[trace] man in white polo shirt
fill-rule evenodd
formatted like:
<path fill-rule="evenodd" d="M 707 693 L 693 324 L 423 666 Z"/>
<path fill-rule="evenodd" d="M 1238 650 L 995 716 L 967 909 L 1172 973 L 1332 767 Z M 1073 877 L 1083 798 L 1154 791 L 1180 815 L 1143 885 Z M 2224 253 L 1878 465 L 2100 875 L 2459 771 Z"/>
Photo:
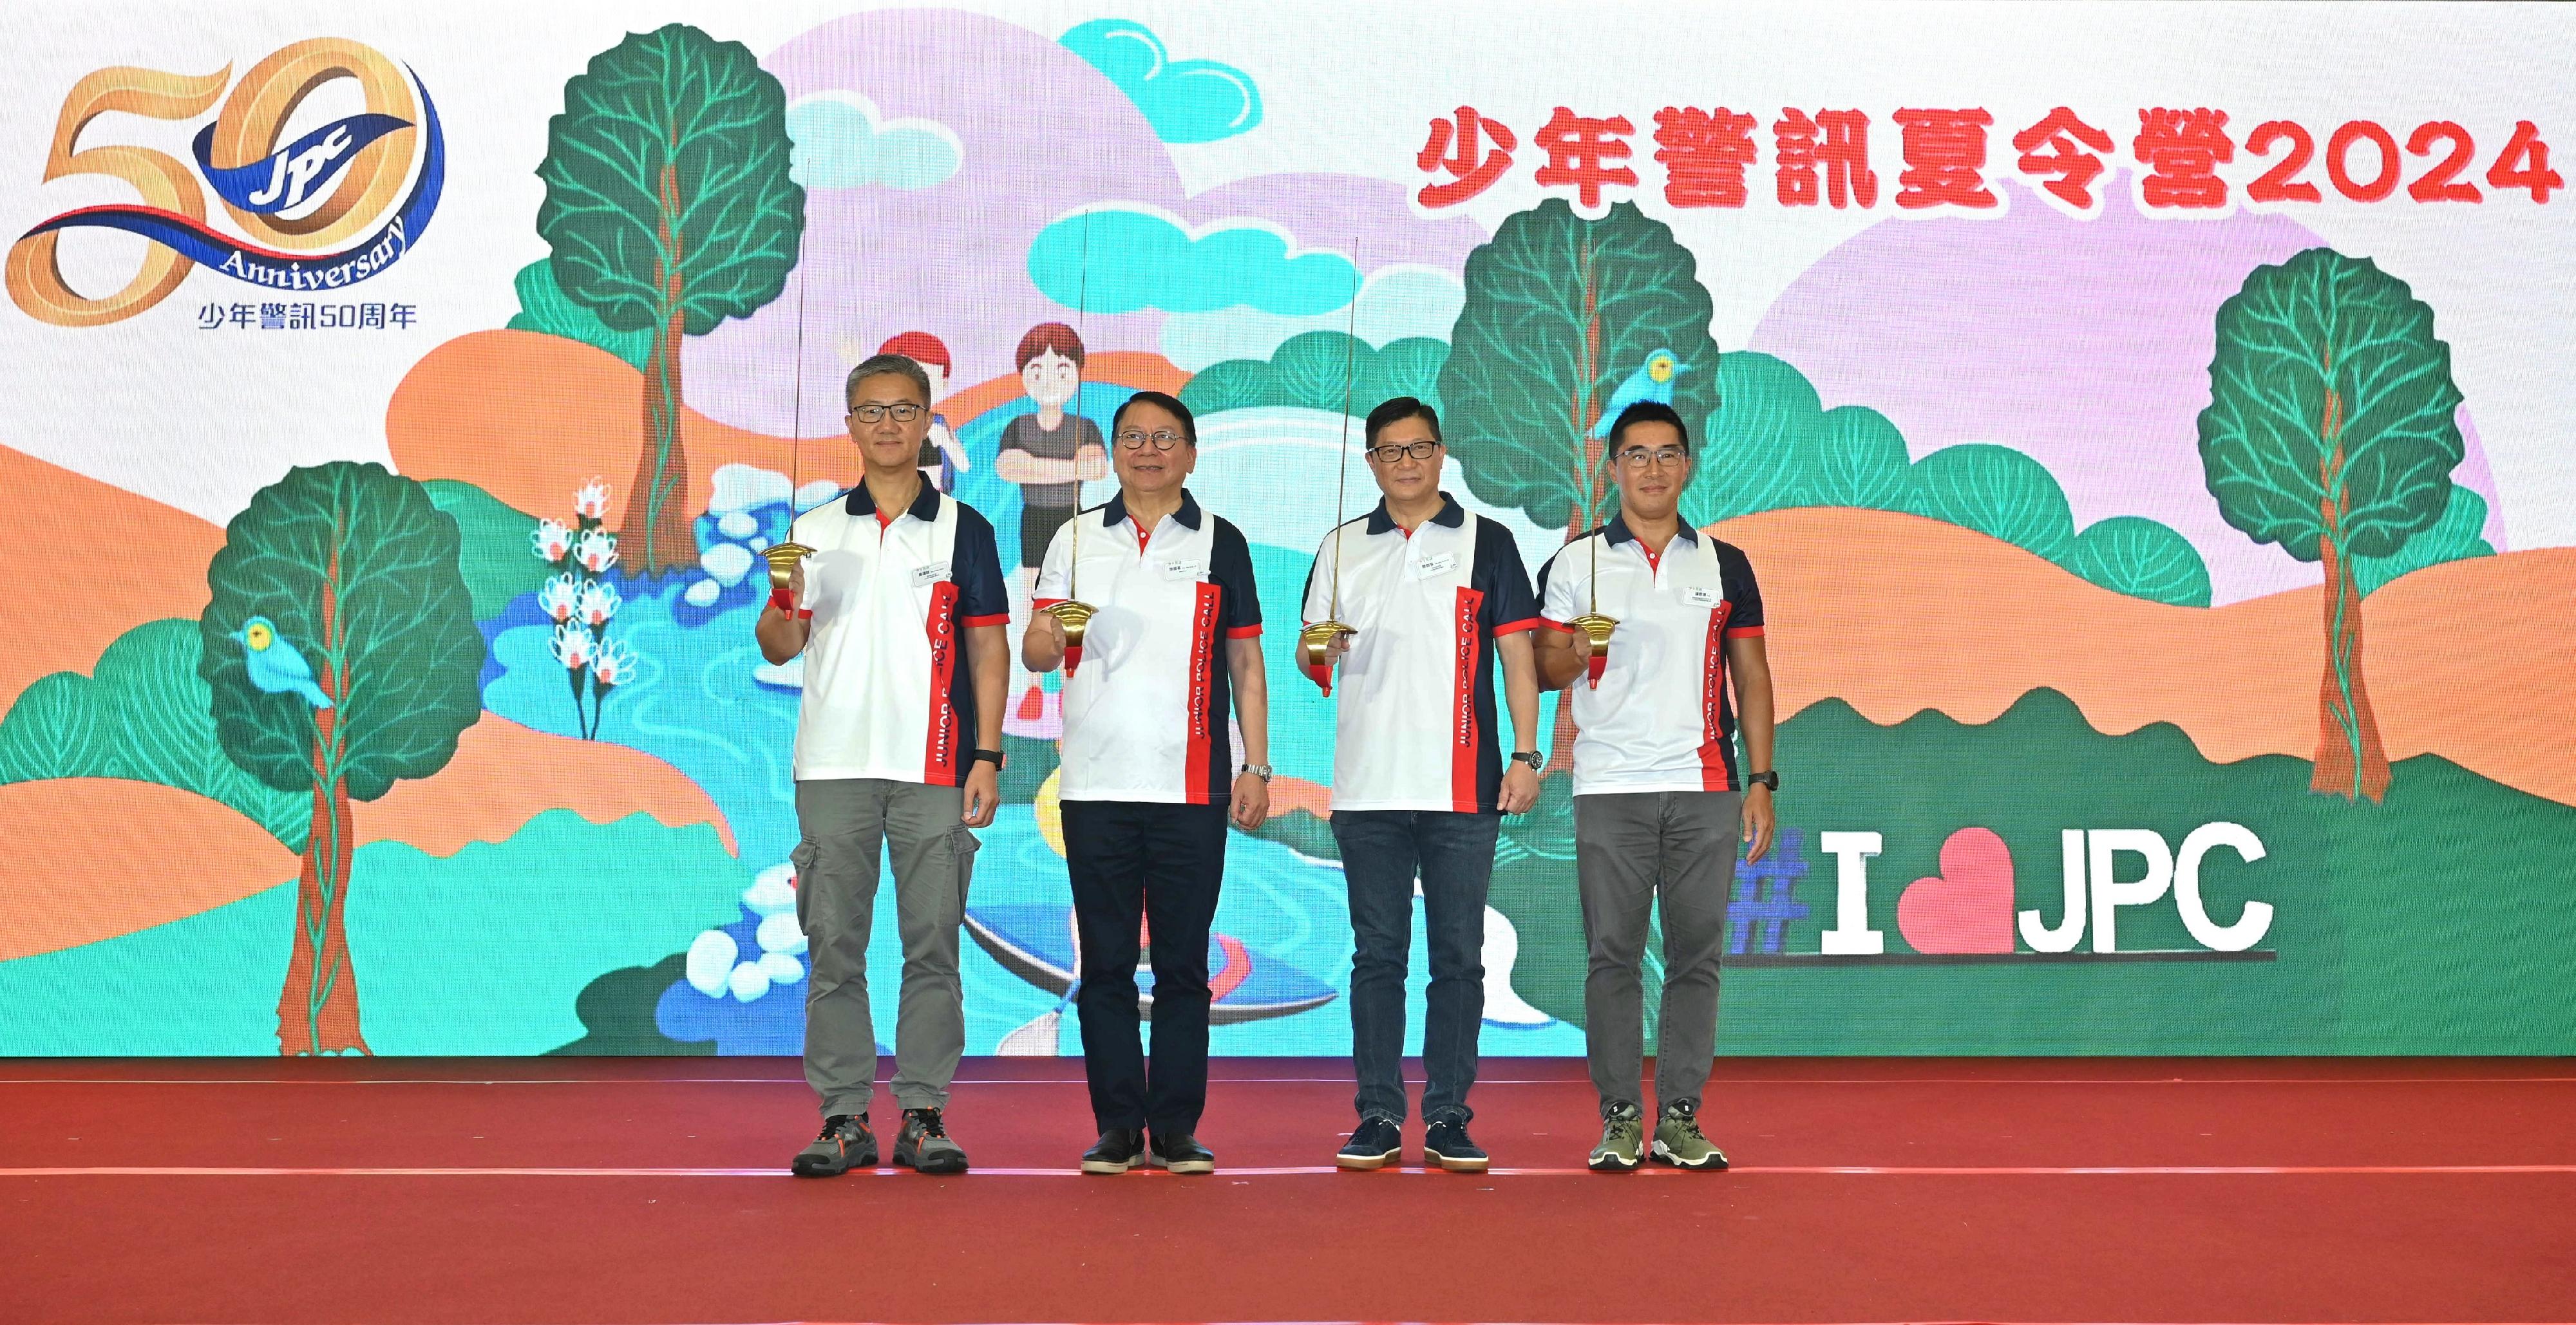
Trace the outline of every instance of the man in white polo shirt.
<path fill-rule="evenodd" d="M 928 376 L 913 359 L 883 353 L 858 365 L 847 379 L 848 429 L 866 468 L 859 487 L 794 519 L 791 538 L 815 550 L 759 615 L 756 631 L 763 654 L 773 665 L 804 655 L 803 690 L 792 768 L 801 841 L 794 851 L 798 915 L 810 952 L 804 1068 L 826 1118 L 821 1134 L 790 1165 L 799 1176 L 828 1176 L 875 1165 L 878 1150 L 867 1120 L 877 1061 L 865 962 L 884 845 L 891 848 L 904 962 L 891 1089 L 903 1114 L 892 1162 L 926 1173 L 962 1173 L 967 1154 L 944 1130 L 944 1109 L 963 1044 L 958 942 L 977 837 L 997 809 L 1008 606 L 992 529 L 984 517 L 925 483 L 916 461 L 931 420 Z"/>
<path fill-rule="evenodd" d="M 1267 694 L 1259 640 L 1261 616 L 1248 545 L 1235 526 L 1201 510 L 1183 485 L 1197 458 L 1194 419 L 1179 399 L 1149 390 L 1135 394 L 1113 417 L 1111 455 L 1122 493 L 1102 507 L 1079 513 L 1056 532 L 1043 560 L 1022 660 L 1033 673 L 1066 667 L 1059 805 L 1080 950 L 1079 1012 L 1090 1098 L 1100 1136 L 1080 1162 L 1086 1173 L 1121 1173 L 1141 1163 L 1182 1173 L 1212 1173 L 1215 1159 L 1194 1137 L 1205 1104 L 1210 990 L 1207 951 L 1223 873 L 1228 817 L 1249 831 L 1267 814 Z M 1140 921 L 1150 926 L 1153 1032 L 1150 1074 L 1142 1051 L 1136 971 Z M 1096 607 L 1080 649 L 1068 655 L 1063 624 L 1042 609 L 1069 599 Z M 1240 774 L 1226 724 L 1230 691 L 1247 750 Z"/>
<path fill-rule="evenodd" d="M 1651 1158 L 1690 1169 L 1724 1169 L 1727 1159 L 1700 1131 L 1697 1115 L 1712 1064 L 1726 911 L 1739 839 L 1756 861 L 1768 850 L 1774 828 L 1773 697 L 1764 645 L 1762 604 L 1751 566 L 1740 549 L 1689 529 L 1676 512 L 1692 466 L 1687 429 L 1671 406 L 1642 401 L 1617 416 L 1605 451 L 1620 495 L 1620 515 L 1556 552 L 1540 574 L 1540 594 L 1548 624 L 1537 649 L 1542 683 L 1568 686 L 1578 731 L 1573 766 L 1578 885 L 1589 959 L 1584 1002 L 1589 1063 L 1605 1126 L 1589 1166 L 1606 1172 L 1635 1169 L 1643 1147 L 1641 962 L 1657 897 L 1661 905 L 1665 965 Z M 1575 620 L 1591 613 L 1616 619 L 1605 666 L 1593 670 Z M 1739 713 L 1745 758 L 1754 771 L 1742 773 L 1735 747 Z"/>
<path fill-rule="evenodd" d="M 1329 696 L 1340 679 L 1330 823 L 1344 868 L 1355 947 L 1350 990 L 1358 1126 L 1335 1160 L 1344 1169 L 1376 1169 L 1398 1157 L 1406 1105 L 1401 1069 L 1413 898 L 1419 877 L 1431 969 L 1423 1043 L 1425 1160 L 1451 1171 L 1484 1171 L 1489 1161 L 1467 1132 L 1482 1016 L 1484 914 L 1501 814 L 1526 811 L 1538 796 L 1538 691 L 1529 635 L 1540 618 L 1515 541 L 1504 526 L 1466 512 L 1438 486 L 1446 454 L 1434 408 L 1411 396 L 1378 405 L 1366 418 L 1367 464 L 1384 497 L 1377 509 L 1327 535 L 1310 574 L 1303 613 L 1310 624 L 1331 617 L 1355 629 L 1329 646 L 1332 663 L 1307 673 Z M 1500 754 L 1492 676 L 1498 655 L 1518 744 L 1508 771 Z"/>

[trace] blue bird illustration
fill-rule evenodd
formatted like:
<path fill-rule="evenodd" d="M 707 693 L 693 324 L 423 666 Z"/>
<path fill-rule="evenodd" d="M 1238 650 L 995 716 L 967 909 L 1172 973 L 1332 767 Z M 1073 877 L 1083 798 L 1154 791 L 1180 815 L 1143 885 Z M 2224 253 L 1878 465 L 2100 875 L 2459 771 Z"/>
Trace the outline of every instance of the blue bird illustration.
<path fill-rule="evenodd" d="M 1594 439 L 1606 438 L 1620 413 L 1632 404 L 1649 401 L 1667 405 L 1672 403 L 1675 378 L 1691 366 L 1679 361 L 1669 348 L 1658 348 L 1615 389 L 1602 411 L 1600 419 L 1590 435 Z"/>
<path fill-rule="evenodd" d="M 230 633 L 229 638 L 244 644 L 247 673 L 254 687 L 265 693 L 296 693 L 317 710 L 332 709 L 332 699 L 318 686 L 311 666 L 292 645 L 279 637 L 273 623 L 263 616 L 249 617 L 242 630 Z"/>

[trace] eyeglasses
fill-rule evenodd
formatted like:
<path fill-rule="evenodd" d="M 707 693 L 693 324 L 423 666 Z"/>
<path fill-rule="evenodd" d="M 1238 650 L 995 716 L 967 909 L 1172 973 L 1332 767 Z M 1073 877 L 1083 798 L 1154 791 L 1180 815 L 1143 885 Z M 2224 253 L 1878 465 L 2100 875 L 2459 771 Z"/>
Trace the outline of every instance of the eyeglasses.
<path fill-rule="evenodd" d="M 924 406 L 907 402 L 889 405 L 871 403 L 852 407 L 850 415 L 862 422 L 871 424 L 881 421 L 890 415 L 896 422 L 905 423 L 913 421 L 926 411 Z"/>
<path fill-rule="evenodd" d="M 1159 430 L 1149 434 L 1140 429 L 1126 429 L 1115 434 L 1115 440 L 1120 447 L 1130 450 L 1141 450 L 1149 440 L 1157 451 L 1169 451 L 1186 439 L 1181 433 L 1169 430 Z"/>
<path fill-rule="evenodd" d="M 1639 446 L 1619 452 L 1617 458 L 1624 467 L 1633 470 L 1641 470 L 1651 465 L 1657 467 L 1670 467 L 1686 463 L 1689 457 L 1687 451 L 1669 446 L 1650 451 Z"/>
<path fill-rule="evenodd" d="M 1429 460 L 1441 443 L 1436 440 L 1424 439 L 1405 444 L 1392 444 L 1368 448 L 1368 455 L 1379 463 L 1390 464 L 1407 457 L 1419 460 Z"/>

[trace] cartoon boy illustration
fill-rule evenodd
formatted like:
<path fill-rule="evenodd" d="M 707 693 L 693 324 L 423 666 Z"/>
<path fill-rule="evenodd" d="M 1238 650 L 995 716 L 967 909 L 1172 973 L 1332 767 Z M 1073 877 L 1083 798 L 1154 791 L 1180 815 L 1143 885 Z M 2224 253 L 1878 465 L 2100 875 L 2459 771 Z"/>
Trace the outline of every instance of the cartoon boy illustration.
<path fill-rule="evenodd" d="M 1015 577 L 1026 595 L 1056 533 L 1078 510 L 1081 481 L 1104 478 L 1110 472 L 1104 438 L 1096 424 L 1067 408 L 1075 400 L 1086 352 L 1078 334 L 1066 324 L 1051 322 L 1032 327 L 1019 342 L 1015 357 L 1026 393 L 1037 405 L 1036 413 L 1010 419 L 998 444 L 997 471 L 1000 477 L 1021 487 L 1024 506 L 1020 521 L 1021 564 Z"/>
<path fill-rule="evenodd" d="M 903 355 L 919 363 L 928 375 L 934 411 L 930 428 L 921 452 L 920 466 L 926 479 L 942 494 L 953 493 L 957 476 L 972 468 L 962 445 L 958 441 L 944 415 L 936 412 L 936 404 L 944 397 L 952 365 L 948 349 L 937 336 L 923 331 L 908 331 L 889 338 L 877 353 Z"/>

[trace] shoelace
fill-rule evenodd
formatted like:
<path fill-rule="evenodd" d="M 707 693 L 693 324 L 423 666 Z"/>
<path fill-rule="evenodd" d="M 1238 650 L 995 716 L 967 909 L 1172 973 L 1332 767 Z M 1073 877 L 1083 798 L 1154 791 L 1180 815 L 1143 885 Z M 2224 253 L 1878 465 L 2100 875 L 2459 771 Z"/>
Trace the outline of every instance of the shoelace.
<path fill-rule="evenodd" d="M 942 1112 L 935 1109 L 907 1110 L 907 1117 L 917 1125 L 922 1138 L 946 1138 Z"/>

